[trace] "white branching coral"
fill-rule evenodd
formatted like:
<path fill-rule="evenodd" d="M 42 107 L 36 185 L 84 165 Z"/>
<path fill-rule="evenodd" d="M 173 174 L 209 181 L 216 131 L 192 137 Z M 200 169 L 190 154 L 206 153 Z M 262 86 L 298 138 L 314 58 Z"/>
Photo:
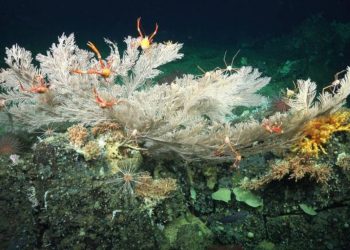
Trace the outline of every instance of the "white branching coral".
<path fill-rule="evenodd" d="M 10 68 L 0 71 L 1 86 L 4 91 L 0 95 L 0 99 L 3 107 L 0 116 L 1 120 L 7 120 L 14 127 L 30 130 L 69 122 L 83 124 L 90 126 L 103 122 L 116 122 L 121 125 L 128 131 L 137 131 L 138 139 L 148 148 L 150 153 L 157 156 L 174 151 L 185 158 L 223 160 L 232 157 L 232 150 L 222 147 L 229 137 L 231 147 L 245 154 L 288 146 L 298 133 L 300 127 L 308 120 L 328 112 L 333 112 L 341 106 L 350 92 L 349 68 L 345 77 L 341 80 L 335 93 L 324 92 L 316 99 L 316 84 L 310 81 L 298 81 L 296 94 L 288 98 L 289 111 L 283 114 L 277 113 L 267 117 L 262 114 L 260 118 L 252 117 L 235 124 L 230 124 L 227 118 L 236 107 L 243 106 L 247 107 L 260 106 L 267 100 L 256 92 L 268 84 L 270 79 L 262 76 L 259 71 L 250 67 L 243 67 L 234 71 L 216 69 L 201 76 L 185 75 L 168 84 L 158 85 L 151 81 L 161 73 L 159 66 L 183 57 L 179 51 L 183 44 L 169 42 L 163 43 L 152 43 L 149 49 L 142 50 L 138 49 L 139 39 L 130 37 L 125 38 L 126 49 L 121 53 L 116 43 L 105 39 L 106 44 L 110 49 L 110 55 L 103 59 L 93 43 L 87 43 L 94 53 L 77 47 L 73 34 L 67 36 L 63 34 L 45 55 L 41 54 L 36 56 L 39 67 L 34 66 L 31 53 L 16 45 L 6 51 L 5 61 Z M 108 69 L 107 73 L 96 72 L 100 70 Z"/>

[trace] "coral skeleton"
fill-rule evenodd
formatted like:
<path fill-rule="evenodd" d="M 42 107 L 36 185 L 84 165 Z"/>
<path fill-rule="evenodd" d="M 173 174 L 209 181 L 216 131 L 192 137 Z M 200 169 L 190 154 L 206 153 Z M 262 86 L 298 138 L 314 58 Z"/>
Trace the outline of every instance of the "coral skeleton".
<path fill-rule="evenodd" d="M 287 97 L 288 111 L 281 113 L 277 112 L 267 117 L 249 118 L 233 124 L 226 119 L 237 106 L 258 107 L 266 103 L 266 98 L 256 93 L 269 83 L 270 78 L 263 76 L 258 70 L 251 67 L 242 67 L 229 72 L 223 69 L 215 69 L 200 76 L 184 75 L 167 84 L 155 84 L 154 80 L 161 72 L 157 67 L 183 57 L 179 51 L 183 44 L 170 42 L 160 43 L 153 42 L 146 50 L 138 49 L 139 38 L 125 37 L 126 50 L 120 53 L 117 43 L 104 39 L 111 52 L 105 60 L 111 73 L 105 78 L 97 74 L 75 74 L 74 69 L 100 69 L 100 58 L 96 59 L 92 52 L 77 47 L 73 33 L 67 37 L 64 33 L 45 55 L 40 53 L 35 57 L 38 64 L 33 62 L 32 53 L 17 45 L 7 49 L 5 61 L 9 67 L 0 71 L 0 80 L 3 91 L 0 95 L 2 106 L 0 120 L 12 128 L 31 131 L 45 127 L 70 123 L 88 126 L 95 126 L 102 123 L 117 123 L 126 131 L 137 131 L 137 139 L 154 157 L 166 157 L 176 155 L 192 160 L 204 159 L 218 161 L 232 160 L 232 154 L 228 149 L 219 155 L 215 153 L 228 137 L 237 152 L 244 156 L 277 148 L 289 148 L 301 135 L 300 128 L 309 120 L 319 116 L 335 112 L 345 101 L 350 92 L 350 72 L 349 67 L 343 79 L 339 79 L 339 85 L 336 92 L 325 91 L 316 98 L 316 84 L 310 80 L 298 80 L 296 94 Z M 262 125 L 262 121 L 266 124 L 276 125 L 278 133 L 267 131 Z"/>

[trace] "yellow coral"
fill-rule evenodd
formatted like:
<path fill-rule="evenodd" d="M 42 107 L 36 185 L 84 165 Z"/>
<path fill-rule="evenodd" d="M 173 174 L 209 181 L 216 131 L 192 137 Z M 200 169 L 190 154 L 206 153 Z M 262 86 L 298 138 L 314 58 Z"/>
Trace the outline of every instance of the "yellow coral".
<path fill-rule="evenodd" d="M 311 120 L 304 126 L 301 139 L 297 143 L 294 147 L 294 151 L 298 151 L 304 155 L 318 157 L 320 151 L 325 154 L 327 153 L 323 145 L 326 144 L 334 132 L 345 131 L 350 132 L 350 121 L 349 123 L 350 115 L 350 111 L 340 111 L 335 113 L 325 116 L 318 117 Z"/>

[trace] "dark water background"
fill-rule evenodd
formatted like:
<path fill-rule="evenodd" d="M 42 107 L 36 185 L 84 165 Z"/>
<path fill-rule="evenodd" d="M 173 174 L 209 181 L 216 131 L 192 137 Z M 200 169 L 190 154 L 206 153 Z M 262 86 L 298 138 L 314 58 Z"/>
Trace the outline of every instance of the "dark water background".
<path fill-rule="evenodd" d="M 204 43 L 235 43 L 239 40 L 246 39 L 253 39 L 284 34 L 290 32 L 303 21 L 311 16 L 320 14 L 329 21 L 337 20 L 343 22 L 350 21 L 349 9 L 350 1 L 346 0 L 306 0 L 302 1 L 292 0 L 247 0 L 185 1 L 181 0 L 175 1 L 139 1 L 131 0 L 119 1 L 115 0 L 83 1 L 55 1 L 1 0 L 0 17 L 0 39 L 2 47 L 17 43 L 34 47 L 43 45 L 48 41 L 54 41 L 59 34 L 75 32 L 80 42 L 89 39 L 107 37 L 118 40 L 128 35 L 137 35 L 135 28 L 136 17 L 142 16 L 142 22 L 145 30 L 150 33 L 153 29 L 156 21 L 160 26 L 158 37 L 162 39 L 170 39 L 198 44 Z"/>
<path fill-rule="evenodd" d="M 338 39 L 328 39 L 334 35 L 331 30 L 321 28 L 315 32 L 316 36 L 305 42 L 307 53 L 302 55 L 293 55 L 293 50 L 289 49 L 289 54 L 285 53 L 284 43 L 288 42 L 288 38 L 278 44 L 270 46 L 271 51 L 265 49 L 266 43 L 280 37 L 288 36 L 307 20 L 315 16 L 321 18 L 323 22 L 329 24 L 333 22 L 350 23 L 349 11 L 350 7 L 350 0 L 306 0 L 302 1 L 290 0 L 232 0 L 192 1 L 188 0 L 168 1 L 105 0 L 95 1 L 56 1 L 0 0 L 0 59 L 5 57 L 5 48 L 17 43 L 36 54 L 45 52 L 57 38 L 61 34 L 75 32 L 77 44 L 83 48 L 87 41 L 93 41 L 97 44 L 101 44 L 104 36 L 119 43 L 128 35 L 137 36 L 136 27 L 136 19 L 141 15 L 143 28 L 148 35 L 153 31 L 156 21 L 159 25 L 159 32 L 154 40 L 161 41 L 171 40 L 185 43 L 185 48 L 193 48 L 198 50 L 198 54 L 202 54 L 209 50 L 218 49 L 220 61 L 225 50 L 232 50 L 231 55 L 245 44 L 251 44 L 255 54 L 244 53 L 241 55 L 261 61 L 273 58 L 281 57 L 279 64 L 294 58 L 310 57 L 315 47 L 316 53 L 319 57 L 312 62 L 322 63 L 327 60 L 328 66 L 320 67 L 290 77 L 313 77 L 316 81 L 325 78 L 316 72 L 323 72 L 329 77 L 325 82 L 331 81 L 334 73 L 350 64 L 350 44 L 334 50 L 330 49 Z M 249 63 L 256 67 L 263 67 L 250 59 Z M 100 46 L 101 54 L 107 54 L 107 49 Z M 303 43 L 296 53 L 303 53 Z M 322 48 L 323 39 L 328 43 L 326 48 Z M 264 71 L 270 75 L 275 69 Z M 214 56 L 209 53 L 204 59 Z M 5 66 L 1 59 L 0 66 Z M 330 63 L 328 57 L 333 57 Z M 319 54 L 326 54 L 320 58 Z M 196 64 L 204 64 L 197 61 Z M 309 44 L 314 42 L 318 45 Z"/>

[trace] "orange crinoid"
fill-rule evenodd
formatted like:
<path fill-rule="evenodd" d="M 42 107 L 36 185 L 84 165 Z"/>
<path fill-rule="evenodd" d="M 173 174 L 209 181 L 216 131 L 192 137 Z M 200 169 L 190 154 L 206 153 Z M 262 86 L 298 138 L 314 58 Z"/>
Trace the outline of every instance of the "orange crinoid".
<path fill-rule="evenodd" d="M 332 114 L 318 117 L 307 122 L 303 129 L 302 135 L 298 142 L 294 146 L 295 151 L 298 151 L 303 154 L 310 156 L 318 157 L 320 151 L 325 154 L 327 153 L 323 145 L 327 143 L 333 133 L 340 131 L 346 131 L 350 132 L 350 111 L 339 111 Z"/>

